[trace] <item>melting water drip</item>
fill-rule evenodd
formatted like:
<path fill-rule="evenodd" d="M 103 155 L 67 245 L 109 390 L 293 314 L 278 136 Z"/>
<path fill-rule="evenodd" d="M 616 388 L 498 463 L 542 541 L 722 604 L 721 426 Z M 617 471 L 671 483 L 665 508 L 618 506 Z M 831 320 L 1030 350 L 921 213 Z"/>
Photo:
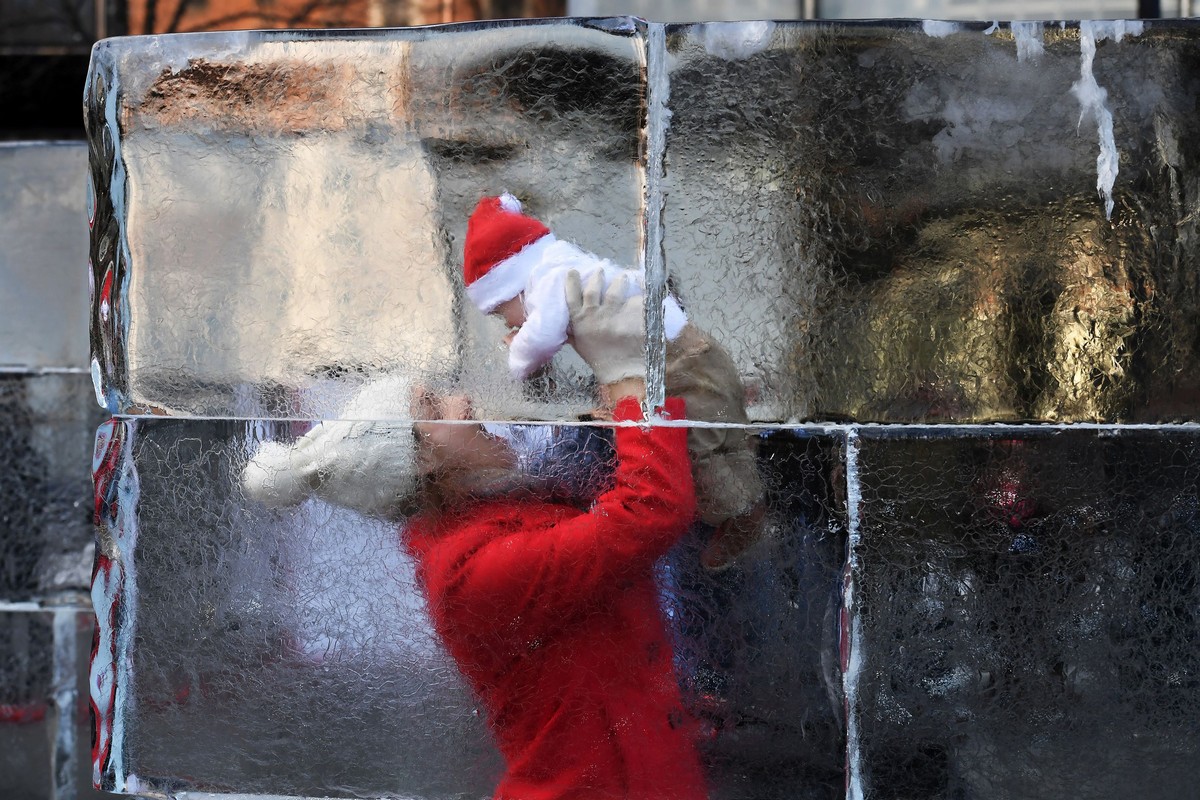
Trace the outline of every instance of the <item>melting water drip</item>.
<path fill-rule="evenodd" d="M 1078 124 L 1082 125 L 1085 117 L 1090 115 L 1097 123 L 1100 150 L 1097 160 L 1097 191 L 1104 198 L 1106 218 L 1110 220 L 1114 204 L 1112 192 L 1118 172 L 1119 160 L 1115 144 L 1113 115 L 1107 106 L 1108 91 L 1100 86 L 1095 78 L 1093 70 L 1097 42 L 1108 38 L 1118 43 L 1126 35 L 1141 35 L 1144 26 L 1140 21 L 1080 21 L 1081 60 L 1080 77 L 1073 85 L 1071 91 L 1080 102 L 1081 110 Z"/>

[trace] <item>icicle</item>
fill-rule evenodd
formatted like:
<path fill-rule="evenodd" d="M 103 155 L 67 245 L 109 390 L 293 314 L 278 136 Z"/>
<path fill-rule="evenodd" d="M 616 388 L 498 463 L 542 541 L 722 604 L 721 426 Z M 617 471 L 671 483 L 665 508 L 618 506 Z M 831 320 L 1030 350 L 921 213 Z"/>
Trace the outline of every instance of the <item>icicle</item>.
<path fill-rule="evenodd" d="M 1023 22 L 1013 21 L 1010 26 L 1016 45 L 1018 61 L 1038 63 L 1044 52 L 1043 31 L 1043 23 L 1038 21 L 1029 21 Z"/>
<path fill-rule="evenodd" d="M 859 474 L 859 441 L 857 432 L 853 429 L 847 433 L 845 446 L 847 497 L 848 553 L 841 611 L 842 665 L 847 737 L 846 750 L 847 789 L 846 796 L 849 800 L 864 800 L 860 735 L 857 712 L 859 684 L 863 668 L 864 645 L 860 617 L 856 608 L 855 589 L 858 567 L 858 555 L 861 535 L 860 518 L 862 501 Z"/>
<path fill-rule="evenodd" d="M 1098 85 L 1093 72 L 1093 66 L 1097 42 L 1109 37 L 1118 43 L 1126 35 L 1139 35 L 1143 29 L 1142 22 L 1121 20 L 1108 22 L 1080 21 L 1081 60 L 1080 79 L 1073 84 L 1071 91 L 1081 103 L 1080 126 L 1089 112 L 1097 122 L 1100 150 L 1097 160 L 1097 191 L 1105 201 L 1106 219 L 1110 219 L 1114 204 L 1112 192 L 1118 172 L 1119 160 L 1115 144 L 1113 115 L 1107 107 L 1107 90 Z"/>

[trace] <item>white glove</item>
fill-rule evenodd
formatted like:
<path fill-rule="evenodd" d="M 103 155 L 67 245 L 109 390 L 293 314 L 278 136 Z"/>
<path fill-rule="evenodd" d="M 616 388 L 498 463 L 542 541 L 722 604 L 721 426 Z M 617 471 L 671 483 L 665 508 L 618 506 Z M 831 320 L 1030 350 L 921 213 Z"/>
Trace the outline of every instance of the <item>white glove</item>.
<path fill-rule="evenodd" d="M 646 363 L 644 312 L 644 297 L 639 291 L 628 298 L 630 273 L 621 274 L 605 292 L 603 270 L 596 270 L 584 289 L 580 274 L 573 270 L 567 274 L 565 289 L 574 349 L 592 369 L 599 383 L 608 384 L 627 378 L 646 378 Z"/>
<path fill-rule="evenodd" d="M 321 422 L 292 445 L 264 442 L 244 470 L 241 481 L 246 495 L 271 507 L 296 505 L 311 495 L 372 517 L 398 519 L 403 502 L 416 487 L 415 443 L 410 422 L 382 422 L 338 420 Z M 348 417 L 409 417 L 411 383 L 401 376 L 387 376 L 365 385 L 343 410 L 342 415 Z"/>

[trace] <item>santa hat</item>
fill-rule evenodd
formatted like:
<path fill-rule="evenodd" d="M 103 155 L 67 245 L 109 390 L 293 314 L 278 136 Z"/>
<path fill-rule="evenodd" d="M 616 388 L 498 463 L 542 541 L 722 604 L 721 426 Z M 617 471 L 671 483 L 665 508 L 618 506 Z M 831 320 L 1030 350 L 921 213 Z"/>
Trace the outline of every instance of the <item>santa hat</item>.
<path fill-rule="evenodd" d="M 467 295 L 482 312 L 489 313 L 498 305 L 515 297 L 525 289 L 530 273 L 540 261 L 544 250 L 556 239 L 545 224 L 522 213 L 521 201 L 506 192 L 498 197 L 485 197 L 480 200 L 468 221 L 464 250 L 464 277 Z"/>

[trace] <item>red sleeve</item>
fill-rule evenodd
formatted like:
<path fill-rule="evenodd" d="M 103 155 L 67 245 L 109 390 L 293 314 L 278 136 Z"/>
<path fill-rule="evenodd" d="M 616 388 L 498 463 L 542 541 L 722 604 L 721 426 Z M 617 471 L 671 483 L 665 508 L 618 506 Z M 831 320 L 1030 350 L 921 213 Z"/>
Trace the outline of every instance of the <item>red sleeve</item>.
<path fill-rule="evenodd" d="M 645 426 L 618 426 L 615 432 L 616 466 L 614 487 L 598 497 L 590 511 L 541 527 L 520 530 L 491 540 L 460 565 L 455 589 L 498 611 L 503 608 L 516 616 L 531 608 L 553 609 L 558 616 L 575 606 L 592 606 L 603 593 L 621 589 L 621 577 L 644 572 L 682 536 L 695 517 L 696 501 L 686 439 L 688 430 L 682 426 Z M 616 406 L 614 417 L 617 423 L 642 420 L 640 405 L 632 398 L 623 398 Z M 664 416 L 677 420 L 684 419 L 684 402 L 677 398 L 667 398 Z"/>

